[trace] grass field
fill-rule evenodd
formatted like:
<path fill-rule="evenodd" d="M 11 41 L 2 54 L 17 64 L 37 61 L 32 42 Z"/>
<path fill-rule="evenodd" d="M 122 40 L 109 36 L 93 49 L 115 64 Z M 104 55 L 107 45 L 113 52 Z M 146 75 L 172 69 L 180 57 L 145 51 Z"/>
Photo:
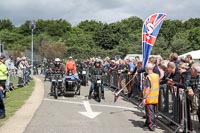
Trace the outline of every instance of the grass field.
<path fill-rule="evenodd" d="M 34 80 L 31 80 L 28 85 L 25 86 L 21 88 L 15 88 L 15 90 L 8 92 L 7 93 L 7 98 L 4 99 L 6 110 L 6 118 L 2 119 L 0 119 L 0 127 L 10 116 L 14 115 L 14 114 L 25 102 L 29 97 L 31 94 L 34 88 L 35 82 L 34 84 Z"/>

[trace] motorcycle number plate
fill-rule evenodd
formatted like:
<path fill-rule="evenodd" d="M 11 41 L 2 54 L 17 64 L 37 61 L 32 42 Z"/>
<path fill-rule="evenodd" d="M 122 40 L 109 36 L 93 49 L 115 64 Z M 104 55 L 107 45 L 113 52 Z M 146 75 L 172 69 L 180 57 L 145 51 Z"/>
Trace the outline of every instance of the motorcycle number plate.
<path fill-rule="evenodd" d="M 58 82 L 62 82 L 62 80 L 58 80 Z"/>
<path fill-rule="evenodd" d="M 56 82 L 56 80 L 52 80 L 52 82 Z"/>
<path fill-rule="evenodd" d="M 72 83 L 72 81 L 67 81 L 70 83 Z"/>
<path fill-rule="evenodd" d="M 97 80 L 97 83 L 101 83 L 101 80 Z"/>
<path fill-rule="evenodd" d="M 82 74 L 86 74 L 86 71 L 82 71 Z"/>

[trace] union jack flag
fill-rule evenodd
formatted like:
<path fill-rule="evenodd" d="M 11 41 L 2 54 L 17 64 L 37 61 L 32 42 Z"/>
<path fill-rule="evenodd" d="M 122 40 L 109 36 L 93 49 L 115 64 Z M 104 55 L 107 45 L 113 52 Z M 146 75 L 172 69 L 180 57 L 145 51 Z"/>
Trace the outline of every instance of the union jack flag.
<path fill-rule="evenodd" d="M 155 13 L 151 15 L 144 21 L 144 22 L 142 30 L 142 45 L 143 61 L 143 67 L 145 68 L 147 62 L 153 46 L 155 42 L 160 29 L 162 25 L 164 18 L 165 20 L 166 14 L 164 13 Z"/>

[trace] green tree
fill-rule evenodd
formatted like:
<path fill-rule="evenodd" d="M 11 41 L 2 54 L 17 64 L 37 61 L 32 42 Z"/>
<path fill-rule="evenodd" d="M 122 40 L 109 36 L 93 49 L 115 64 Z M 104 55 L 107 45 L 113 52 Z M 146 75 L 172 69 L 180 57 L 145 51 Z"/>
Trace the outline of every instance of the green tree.
<path fill-rule="evenodd" d="M 61 37 L 67 34 L 67 32 L 70 32 L 71 30 L 71 24 L 69 23 L 65 20 L 59 19 L 61 20 L 48 20 L 48 24 L 46 28 L 46 31 L 48 35 L 53 36 Z"/>
<path fill-rule="evenodd" d="M 19 40 L 23 39 L 23 35 L 16 33 L 11 32 L 6 29 L 0 31 L 0 38 L 2 43 L 3 41 L 5 49 L 12 49 L 13 45 L 19 41 Z"/>
<path fill-rule="evenodd" d="M 164 37 L 158 37 L 153 47 L 152 52 L 151 54 L 154 55 L 161 55 L 164 59 L 165 57 L 165 59 L 169 57 L 169 55 L 171 52 L 171 48 L 168 47 L 168 43 L 165 39 Z"/>
<path fill-rule="evenodd" d="M 188 39 L 189 41 L 188 45 L 189 43 L 190 45 L 190 46 L 193 50 L 197 50 L 200 49 L 200 26 L 195 28 L 194 28 L 190 30 Z"/>
<path fill-rule="evenodd" d="M 0 19 L 0 31 L 4 29 L 6 29 L 10 31 L 14 28 L 13 24 L 12 23 L 9 19 Z"/>
<path fill-rule="evenodd" d="M 29 26 L 30 26 L 30 22 L 32 21 L 28 20 L 26 22 L 19 27 L 18 32 L 20 34 L 25 35 L 23 36 L 27 36 L 31 35 L 31 30 Z"/>
<path fill-rule="evenodd" d="M 85 21 L 81 21 L 77 26 L 78 27 L 84 31 L 85 32 L 91 34 L 93 34 L 99 30 L 103 25 L 101 22 L 97 22 L 93 20 L 90 21 L 86 20 Z"/>
<path fill-rule="evenodd" d="M 184 28 L 188 30 L 189 28 L 189 30 L 195 28 L 195 27 L 199 27 L 200 25 L 200 18 L 192 18 L 188 20 L 183 23 L 184 27 Z"/>

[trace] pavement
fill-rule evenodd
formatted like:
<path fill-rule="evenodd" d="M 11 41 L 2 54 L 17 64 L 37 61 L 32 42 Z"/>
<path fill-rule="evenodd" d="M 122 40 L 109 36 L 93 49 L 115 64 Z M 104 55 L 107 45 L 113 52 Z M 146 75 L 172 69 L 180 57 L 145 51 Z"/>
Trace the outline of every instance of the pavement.
<path fill-rule="evenodd" d="M 48 95 L 50 85 L 50 81 L 43 82 L 43 76 L 39 76 L 34 78 L 36 82 L 36 86 L 32 95 L 21 109 L 17 111 L 15 115 L 8 120 L 0 129 L 0 133 L 50 133 L 103 133 L 101 132 L 108 133 L 112 132 L 119 133 L 147 133 L 151 131 L 144 131 L 143 127 L 145 119 L 141 118 L 144 114 L 139 111 L 136 106 L 129 102 L 125 98 L 119 97 L 118 101 L 114 104 L 113 92 L 108 89 L 105 89 L 105 95 L 106 99 L 101 101 L 101 103 L 96 102 L 94 99 L 88 100 L 87 96 L 89 91 L 89 86 L 81 86 L 81 96 L 72 96 L 70 95 L 66 97 L 62 96 L 58 97 L 58 99 L 54 99 L 53 97 Z M 167 132 L 163 127 L 157 126 L 155 133 L 162 133 Z"/>
<path fill-rule="evenodd" d="M 32 94 L 22 107 L 11 117 L 5 122 L 3 126 L 0 127 L 0 133 L 23 133 L 25 129 L 28 124 L 32 119 L 36 111 L 40 105 L 43 99 L 44 95 L 44 85 L 40 78 L 34 77 L 35 83 L 35 87 L 33 92 L 32 93 Z"/>

